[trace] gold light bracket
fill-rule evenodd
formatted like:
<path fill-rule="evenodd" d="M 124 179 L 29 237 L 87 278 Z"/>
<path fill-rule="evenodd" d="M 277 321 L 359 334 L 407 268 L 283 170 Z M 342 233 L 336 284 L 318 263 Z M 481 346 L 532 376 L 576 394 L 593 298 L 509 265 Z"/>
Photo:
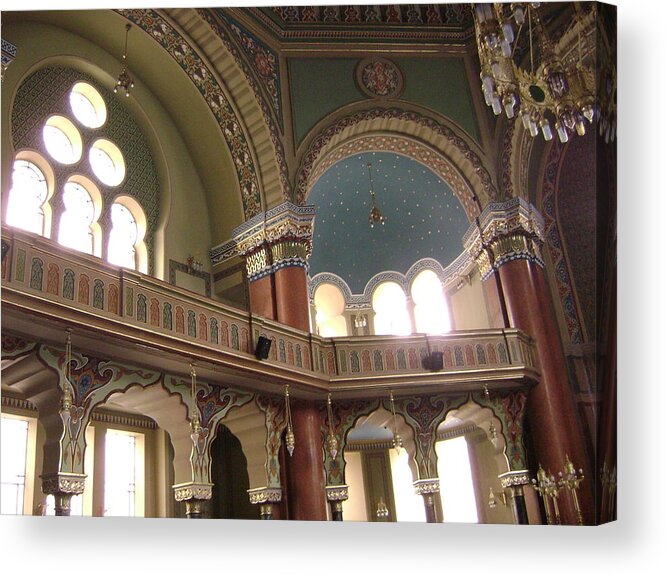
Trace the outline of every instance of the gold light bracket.
<path fill-rule="evenodd" d="M 326 440 L 326 447 L 331 457 L 334 461 L 338 453 L 338 442 L 336 437 L 335 437 L 332 420 L 332 410 L 331 393 L 328 393 L 327 402 L 327 409 L 328 423 L 329 431 Z"/>
<path fill-rule="evenodd" d="M 285 386 L 285 406 L 287 421 L 287 429 L 285 437 L 285 442 L 287 450 L 290 456 L 292 457 L 295 446 L 295 437 L 293 432 L 291 411 L 290 404 L 289 386 L 287 383 Z"/>
<path fill-rule="evenodd" d="M 397 453 L 400 453 L 400 449 L 403 445 L 403 441 L 401 437 L 397 431 L 397 419 L 395 410 L 394 399 L 393 394 L 391 389 L 390 392 L 390 404 L 392 413 L 394 433 L 393 440 L 393 446 L 396 450 Z"/>

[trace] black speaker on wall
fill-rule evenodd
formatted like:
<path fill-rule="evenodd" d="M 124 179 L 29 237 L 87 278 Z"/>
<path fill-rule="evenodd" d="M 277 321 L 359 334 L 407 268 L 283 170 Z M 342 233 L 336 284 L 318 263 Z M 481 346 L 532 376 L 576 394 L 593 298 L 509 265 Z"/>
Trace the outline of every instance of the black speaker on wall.
<path fill-rule="evenodd" d="M 271 345 L 271 340 L 263 336 L 259 336 L 255 351 L 255 356 L 259 359 L 265 359 L 268 357 Z"/>
<path fill-rule="evenodd" d="M 434 372 L 439 371 L 443 369 L 443 352 L 434 351 L 424 357 L 423 358 L 423 368 Z"/>

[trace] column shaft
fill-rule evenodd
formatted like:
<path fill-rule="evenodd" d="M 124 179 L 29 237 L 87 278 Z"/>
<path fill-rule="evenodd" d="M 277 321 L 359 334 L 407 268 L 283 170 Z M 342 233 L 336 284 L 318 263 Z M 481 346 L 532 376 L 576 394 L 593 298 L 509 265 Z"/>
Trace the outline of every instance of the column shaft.
<path fill-rule="evenodd" d="M 569 385 L 567 371 L 551 297 L 542 268 L 526 260 L 521 259 L 507 262 L 500 267 L 499 271 L 511 326 L 525 331 L 535 339 L 541 371 L 541 382 L 530 391 L 527 407 L 528 418 L 532 424 L 530 433 L 538 460 L 543 467 L 555 475 L 564 470 L 565 460 L 567 454 L 576 467 L 584 468 L 586 477 L 593 477 L 589 472 L 583 445 L 583 439 Z M 585 524 L 592 523 L 594 507 L 590 479 L 581 485 L 580 498 Z M 576 515 L 570 497 L 560 497 L 563 523 L 576 525 Z"/>
<path fill-rule="evenodd" d="M 303 331 L 310 331 L 309 308 L 309 298 L 307 288 L 306 270 L 300 266 L 290 266 L 276 271 L 274 275 L 276 300 L 277 318 L 279 322 Z"/>
<path fill-rule="evenodd" d="M 250 309 L 252 314 L 261 316 L 273 320 L 277 320 L 277 313 L 275 303 L 275 292 L 274 279 L 273 275 L 269 275 L 250 282 L 249 287 Z"/>
<path fill-rule="evenodd" d="M 292 412 L 293 430 L 295 437 L 295 448 L 292 456 L 287 458 L 289 466 L 289 498 L 290 518 L 298 520 L 313 520 L 326 521 L 327 517 L 326 508 L 325 477 L 322 448 L 320 436 L 321 424 L 319 413 L 313 402 L 294 401 L 292 405 Z"/>

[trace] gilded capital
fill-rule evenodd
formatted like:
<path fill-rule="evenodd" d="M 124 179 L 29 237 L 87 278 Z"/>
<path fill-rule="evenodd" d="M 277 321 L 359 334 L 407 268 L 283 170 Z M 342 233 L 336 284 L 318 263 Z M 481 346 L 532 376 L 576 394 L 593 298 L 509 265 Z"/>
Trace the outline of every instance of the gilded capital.
<path fill-rule="evenodd" d="M 327 501 L 332 502 L 339 502 L 347 500 L 349 496 L 349 489 L 348 485 L 329 485 L 325 487 L 326 491 Z"/>
<path fill-rule="evenodd" d="M 489 204 L 480 215 L 477 223 L 470 228 L 462 239 L 466 250 L 476 262 L 483 280 L 487 279 L 491 274 L 505 263 L 517 259 L 525 259 L 541 266 L 544 265 L 541 249 L 544 242 L 544 225 L 542 216 L 534 207 L 521 198 L 515 198 L 506 202 Z"/>
<path fill-rule="evenodd" d="M 279 269 L 292 266 L 307 267 L 307 260 L 311 253 L 315 207 L 310 205 L 298 206 L 290 202 L 284 202 L 278 206 L 256 216 L 235 229 L 231 240 L 211 250 L 211 260 L 213 264 L 222 263 L 236 256 L 245 258 L 248 279 L 252 281 L 273 273 Z"/>
<path fill-rule="evenodd" d="M 413 485 L 415 489 L 415 493 L 418 495 L 427 495 L 440 492 L 440 482 L 439 478 L 428 478 L 415 481 Z"/>
<path fill-rule="evenodd" d="M 501 486 L 505 489 L 511 487 L 516 487 L 530 484 L 530 478 L 528 470 L 520 470 L 518 471 L 511 471 L 503 473 L 498 476 Z"/>
<path fill-rule="evenodd" d="M 212 498 L 212 483 L 202 483 L 188 482 L 183 484 L 173 485 L 175 501 L 204 500 L 208 500 Z"/>
<path fill-rule="evenodd" d="M 281 488 L 275 488 L 261 487 L 247 490 L 250 499 L 250 503 L 254 504 L 279 503 L 282 498 L 282 492 Z"/>
<path fill-rule="evenodd" d="M 63 472 L 41 476 L 42 482 L 42 492 L 46 494 L 65 494 L 78 495 L 84 493 L 86 474 L 67 473 Z"/>

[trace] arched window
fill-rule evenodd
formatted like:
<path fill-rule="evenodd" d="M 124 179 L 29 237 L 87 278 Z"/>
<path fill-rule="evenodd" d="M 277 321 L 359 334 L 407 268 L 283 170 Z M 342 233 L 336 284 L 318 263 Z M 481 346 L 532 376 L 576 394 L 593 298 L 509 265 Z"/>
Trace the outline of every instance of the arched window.
<path fill-rule="evenodd" d="M 47 235 L 48 222 L 46 215 L 46 206 L 49 188 L 45 174 L 35 163 L 22 159 L 16 159 L 13 164 L 12 187 L 9 193 L 6 220 L 7 224 L 41 235 Z"/>
<path fill-rule="evenodd" d="M 63 187 L 63 199 L 64 211 L 60 218 L 58 234 L 58 242 L 62 245 L 90 254 L 100 255 L 99 236 L 99 227 L 96 223 L 101 203 L 101 198 L 99 193 L 92 184 L 84 178 L 72 178 Z"/>
<path fill-rule="evenodd" d="M 107 257 L 109 263 L 132 269 L 138 269 L 145 272 L 147 267 L 145 242 L 143 242 L 146 226 L 143 212 L 137 202 L 130 198 L 123 197 L 116 200 L 111 207 L 111 221 L 112 227 L 109 234 Z"/>
<path fill-rule="evenodd" d="M 436 334 L 448 333 L 451 329 L 451 325 L 448 307 L 439 278 L 434 271 L 427 269 L 420 272 L 415 278 L 411 287 L 412 299 L 415 305 L 414 312 L 417 333 Z"/>
<path fill-rule="evenodd" d="M 373 294 L 372 301 L 372 305 L 375 312 L 375 335 L 408 335 L 412 333 L 411 322 L 407 308 L 407 303 L 405 294 L 401 286 L 395 282 L 383 282 L 377 286 Z"/>
<path fill-rule="evenodd" d="M 62 164 L 69 165 L 78 162 L 81 158 L 83 145 L 81 135 L 79 131 L 69 119 L 63 116 L 56 115 L 49 118 L 46 122 L 43 129 L 43 138 L 46 149 L 53 159 Z"/>
<path fill-rule="evenodd" d="M 345 302 L 343 294 L 337 286 L 329 283 L 322 283 L 316 288 L 314 298 L 316 313 L 315 320 L 318 334 L 324 337 L 338 337 L 348 335 L 346 320 L 344 316 Z"/>
<path fill-rule="evenodd" d="M 77 82 L 73 87 L 69 96 L 70 105 L 73 113 L 76 118 L 80 123 L 89 128 L 99 128 L 105 123 L 107 115 L 106 106 L 102 97 L 98 91 L 92 86 L 85 82 Z"/>

